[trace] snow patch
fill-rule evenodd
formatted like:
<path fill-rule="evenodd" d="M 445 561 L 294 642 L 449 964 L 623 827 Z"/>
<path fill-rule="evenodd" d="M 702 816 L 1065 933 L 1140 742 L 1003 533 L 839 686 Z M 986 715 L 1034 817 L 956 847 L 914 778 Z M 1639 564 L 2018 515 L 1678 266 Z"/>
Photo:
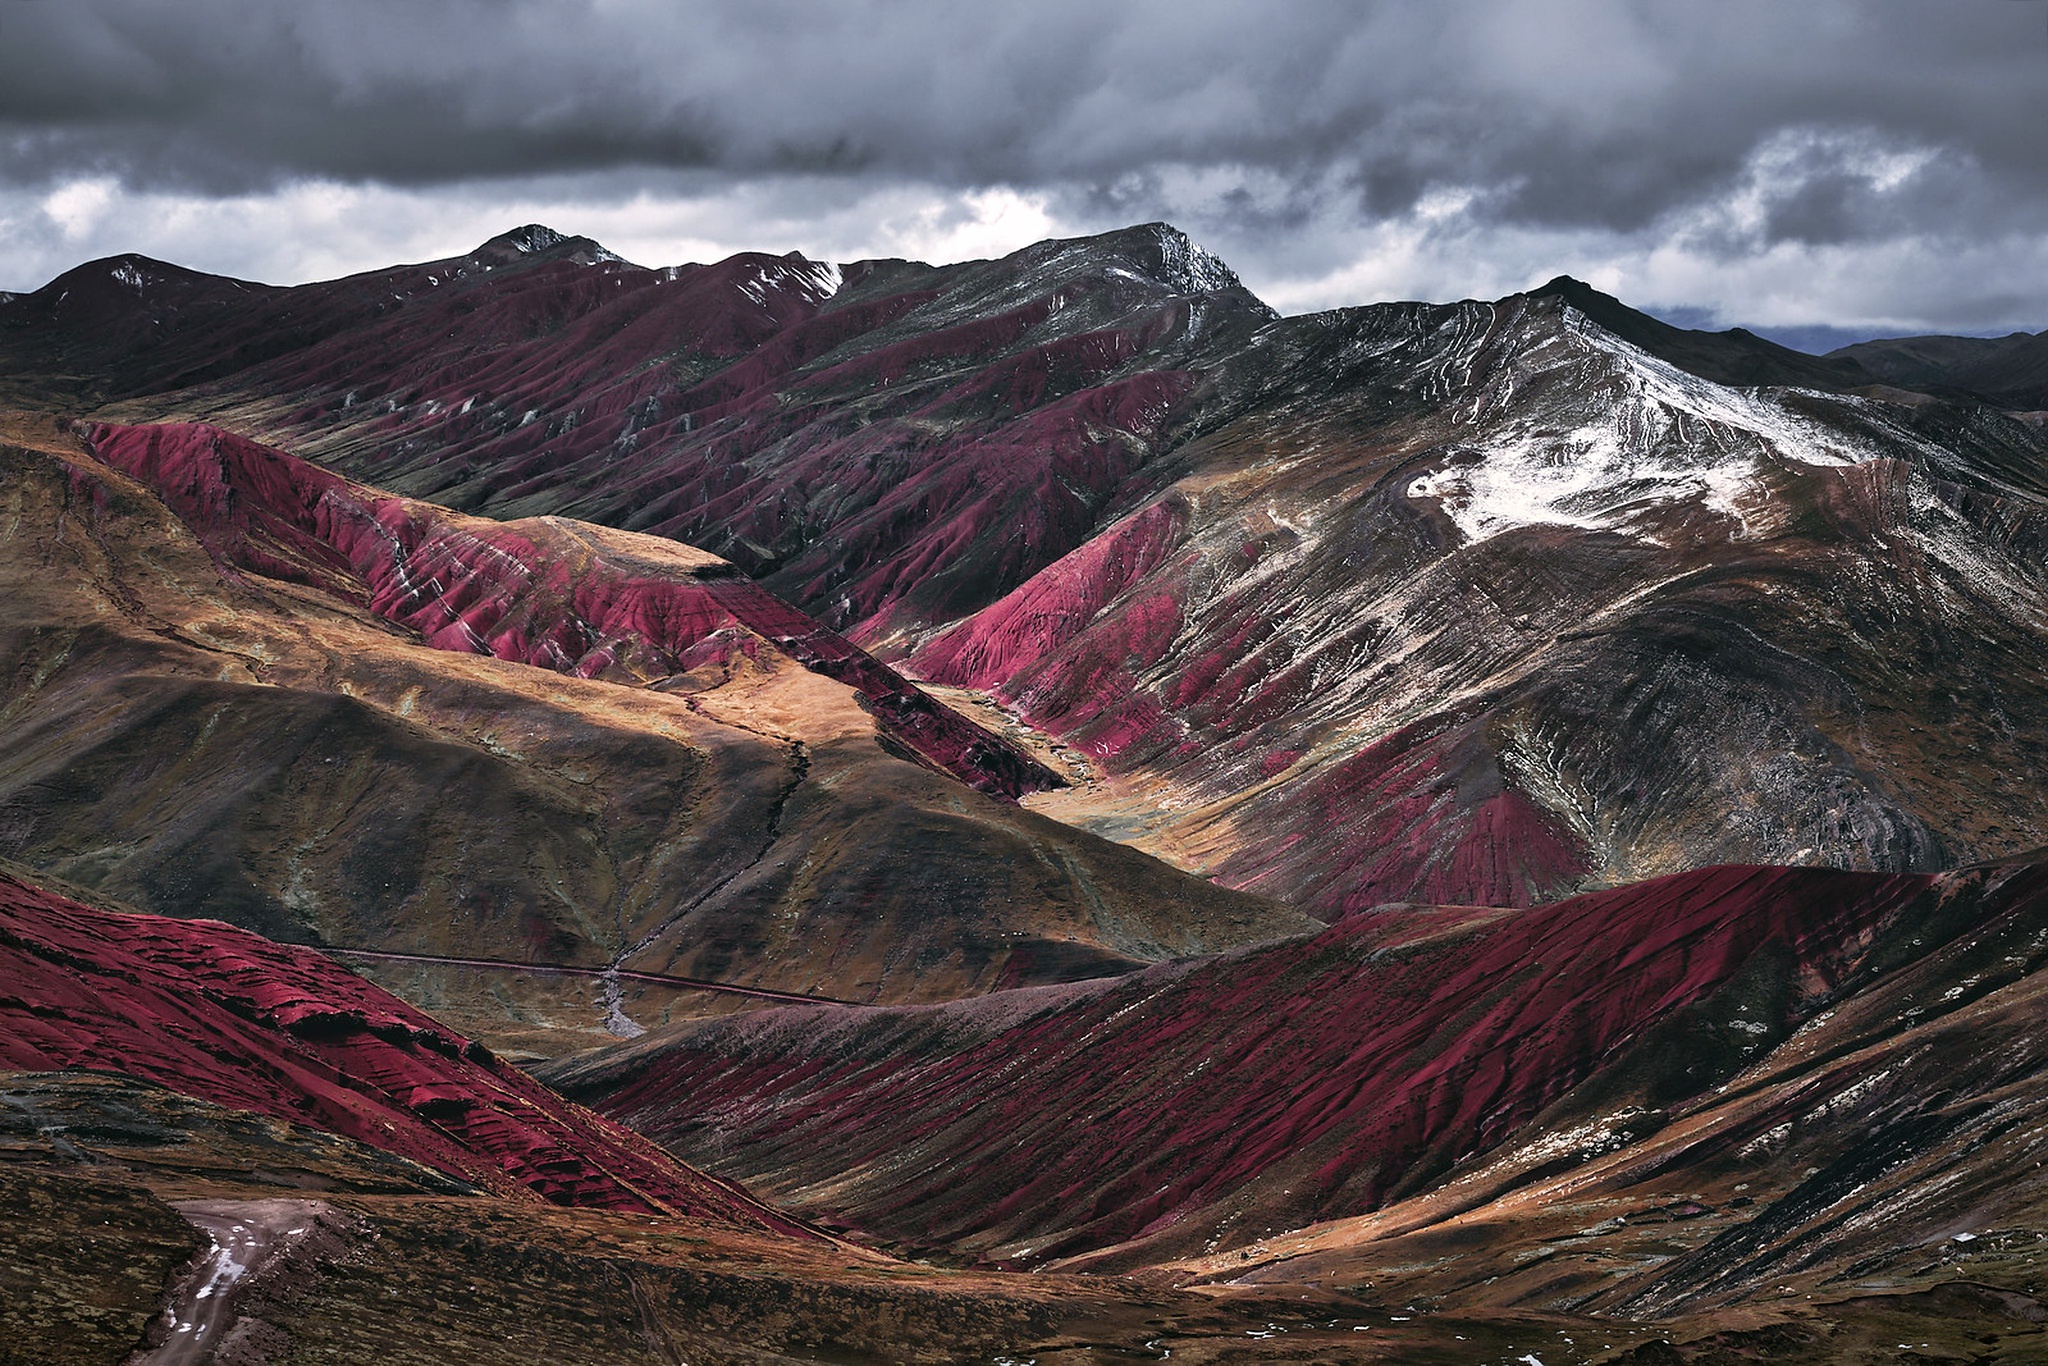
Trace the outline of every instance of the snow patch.
<path fill-rule="evenodd" d="M 1182 293 L 1199 293 L 1241 288 L 1241 281 L 1222 260 L 1177 230 L 1162 224 L 1155 227 L 1163 268 L 1162 279 Z"/>
<path fill-rule="evenodd" d="M 1734 536 L 1747 534 L 1768 500 L 1770 472 L 1794 466 L 1845 466 L 1885 454 L 1795 413 L 1773 392 L 1730 388 L 1700 379 L 1595 328 L 1583 315 L 1567 310 L 1565 337 L 1523 351 L 1475 397 L 1464 418 L 1478 429 L 1440 464 L 1409 481 L 1408 498 L 1435 501 L 1471 543 L 1525 526 L 1552 525 L 1654 537 L 1643 525 L 1671 504 L 1694 502 L 1729 519 Z M 1609 401 L 1591 405 L 1599 416 L 1569 427 L 1545 420 L 1542 404 L 1507 405 L 1516 392 L 1536 385 L 1605 390 Z M 1451 356 L 1442 368 L 1470 365 L 1477 357 Z M 1511 413 L 1496 425 L 1488 415 Z"/>
<path fill-rule="evenodd" d="M 770 265 L 756 267 L 736 283 L 736 288 L 755 303 L 766 305 L 768 291 L 797 293 L 813 302 L 821 302 L 837 293 L 843 284 L 843 274 L 836 264 L 810 261 L 798 256 Z"/>
<path fill-rule="evenodd" d="M 565 235 L 543 225 L 533 224 L 513 230 L 500 239 L 520 253 L 529 253 L 548 249 L 568 240 Z"/>

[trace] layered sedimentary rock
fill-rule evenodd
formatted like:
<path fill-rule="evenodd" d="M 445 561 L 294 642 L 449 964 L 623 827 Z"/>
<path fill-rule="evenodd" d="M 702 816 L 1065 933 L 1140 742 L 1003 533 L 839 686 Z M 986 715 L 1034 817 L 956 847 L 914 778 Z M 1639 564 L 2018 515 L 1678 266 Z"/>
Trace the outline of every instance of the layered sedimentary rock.
<path fill-rule="evenodd" d="M 1704 1316 L 1774 1299 L 1861 1300 L 1863 1308 L 1944 1282 L 2021 1289 L 2038 1283 L 2048 1217 L 2048 1111 L 2041 1092 L 2048 1065 L 2040 1030 L 2048 933 L 2048 876 L 2039 864 L 1943 875 L 1929 903 L 1881 939 L 1865 969 L 1779 1043 L 1773 1034 L 1750 1040 L 1752 1061 L 1719 1084 L 1660 1102 L 1627 1074 L 1563 1103 L 1462 1175 L 1414 1199 L 1261 1246 L 1252 1256 L 1193 1258 L 1185 1270 L 1232 1281 L 1336 1281 L 1364 1271 L 1394 1295 L 1453 1297 L 1467 1306 L 1542 1305 L 1639 1321 Z M 1701 1064 L 1751 1030 L 1753 1011 L 1708 1037 Z M 2048 1317 L 2014 1302 L 2015 1317 Z"/>
<path fill-rule="evenodd" d="M 561 1100 L 512 1066 L 310 949 L 278 945 L 219 922 L 174 920 L 99 911 L 0 873 L 1 1068 L 37 1071 L 88 1069 L 122 1073 L 212 1101 L 356 1139 L 500 1195 L 626 1212 L 686 1215 L 755 1230 L 805 1236 L 805 1230 L 729 1185 L 688 1169 L 643 1139 Z"/>
<path fill-rule="evenodd" d="M 1218 1299 L 1101 1278 L 1014 1278 L 905 1264 L 828 1237 L 553 1093 L 483 1049 L 307 948 L 279 945 L 224 924 L 107 912 L 0 872 L 0 1248 L 9 1272 L 0 1360 L 54 1366 L 124 1360 L 279 1360 L 302 1355 L 409 1363 L 557 1360 L 775 1362 L 847 1357 L 938 1362 L 1051 1352 L 1143 1352 L 1146 1340 L 1230 1345 L 1280 1314 L 1299 1329 L 1357 1307 L 1264 1290 Z"/>
<path fill-rule="evenodd" d="M 1931 1352 L 2030 1360 L 2041 1341 L 2043 875 L 2038 861 L 1932 872 L 2047 841 L 2048 448 L 2028 398 L 2029 342 L 1884 345 L 1826 359 L 1659 324 L 1569 279 L 1494 303 L 1398 304 L 1279 320 L 1176 232 L 1154 225 L 954 267 L 745 255 L 714 266 L 640 270 L 587 241 L 525 228 L 459 258 L 287 291 L 119 257 L 0 303 L 0 398 L 89 419 L 10 418 L 0 463 L 0 849 L 142 908 L 233 920 L 347 955 L 444 1017 L 431 1023 L 315 957 L 200 921 L 123 920 L 5 881 L 5 1064 L 0 1231 L 36 1289 L 0 1315 L 124 1347 L 205 1220 L 310 1186 L 333 1197 L 334 1256 L 250 1312 L 337 1358 L 755 1360 L 841 1356 L 1612 1361 L 1839 1360 L 1911 1338 Z M 777 1216 L 564 1103 L 461 1039 L 469 1031 L 540 1053 L 785 992 L 810 1003 L 678 1026 L 548 1067 L 546 1076 L 811 1217 L 924 1253 L 1201 1283 L 1201 1298 L 1104 1280 L 943 1274 L 781 1234 Z M 1314 910 L 1328 927 L 1019 809 L 1014 798 Z M 1024 726 L 975 726 L 933 698 L 997 697 Z"/>
<path fill-rule="evenodd" d="M 938 770 L 974 787 L 1008 797 L 1059 784 L 1058 777 L 950 710 L 939 707 L 891 670 L 704 552 L 555 517 L 501 524 L 450 515 L 438 506 L 383 495 L 278 451 L 208 426 L 117 427 L 91 423 L 79 433 L 92 456 L 147 483 L 195 533 L 224 573 L 248 572 L 324 590 L 414 633 L 430 648 L 506 659 L 580 677 L 644 685 L 727 659 L 735 649 L 767 645 L 809 670 L 845 683 L 885 735 Z"/>

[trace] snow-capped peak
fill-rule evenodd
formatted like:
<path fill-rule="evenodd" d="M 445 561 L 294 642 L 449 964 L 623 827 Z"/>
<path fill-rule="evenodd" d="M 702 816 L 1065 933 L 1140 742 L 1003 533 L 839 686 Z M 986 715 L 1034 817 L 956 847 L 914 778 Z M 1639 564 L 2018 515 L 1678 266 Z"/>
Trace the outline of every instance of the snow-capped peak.
<path fill-rule="evenodd" d="M 1885 453 L 1874 445 L 1806 417 L 1779 392 L 1722 386 L 1692 375 L 1606 332 L 1574 309 L 1567 309 L 1561 331 L 1534 338 L 1496 379 L 1476 392 L 1462 416 L 1470 434 L 1407 484 L 1407 496 L 1435 502 L 1471 542 L 1517 527 L 1548 524 L 1631 533 L 1661 505 L 1696 500 L 1742 534 L 1764 508 L 1771 469 L 1854 464 Z M 1545 391 L 1583 394 L 1598 389 L 1603 401 L 1560 406 L 1507 399 Z"/>

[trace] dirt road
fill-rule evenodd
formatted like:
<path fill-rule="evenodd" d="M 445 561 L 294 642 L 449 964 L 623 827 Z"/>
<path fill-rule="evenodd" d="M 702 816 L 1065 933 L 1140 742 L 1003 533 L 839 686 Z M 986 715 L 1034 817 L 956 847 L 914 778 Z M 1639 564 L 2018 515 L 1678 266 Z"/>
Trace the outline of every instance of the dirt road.
<path fill-rule="evenodd" d="M 168 1336 L 161 1346 L 132 1353 L 123 1366 L 202 1366 L 210 1361 L 235 1323 L 242 1294 L 251 1278 L 321 1235 L 321 1215 L 332 1212 L 323 1202 L 282 1198 L 251 1201 L 203 1200 L 178 1203 L 178 1212 L 210 1237 L 213 1247 L 199 1258 L 197 1265 L 169 1287 L 163 1312 L 168 1318 Z"/>

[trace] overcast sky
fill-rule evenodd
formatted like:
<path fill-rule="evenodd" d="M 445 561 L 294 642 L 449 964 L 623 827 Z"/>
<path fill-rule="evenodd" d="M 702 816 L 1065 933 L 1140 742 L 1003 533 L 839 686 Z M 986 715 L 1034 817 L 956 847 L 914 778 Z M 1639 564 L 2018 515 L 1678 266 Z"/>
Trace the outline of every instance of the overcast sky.
<path fill-rule="evenodd" d="M 1814 343 L 1797 329 L 1829 324 L 1854 334 L 2048 329 L 2048 0 L 800 0 L 0 0 L 0 289 L 32 289 L 77 262 L 127 249 L 246 278 L 289 283 L 459 252 L 512 225 L 539 220 L 655 266 L 763 248 L 841 260 L 886 254 L 942 261 L 999 254 L 1030 242 L 1163 217 L 1222 255 L 1261 296 L 1287 313 L 1392 298 L 1492 297 L 1568 272 L 1690 326 L 1746 324 Z"/>

